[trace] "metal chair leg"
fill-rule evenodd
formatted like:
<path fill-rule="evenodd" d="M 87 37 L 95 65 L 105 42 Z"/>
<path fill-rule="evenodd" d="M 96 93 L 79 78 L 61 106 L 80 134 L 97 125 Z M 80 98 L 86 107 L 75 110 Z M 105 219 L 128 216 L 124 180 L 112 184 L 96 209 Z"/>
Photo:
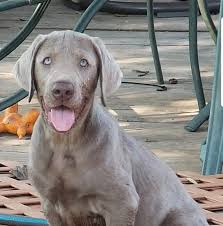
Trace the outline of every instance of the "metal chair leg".
<path fill-rule="evenodd" d="M 200 110 L 206 105 L 203 89 L 200 73 L 199 63 L 198 56 L 197 37 L 197 13 L 198 9 L 197 0 L 190 0 L 190 4 L 189 21 L 189 42 L 190 60 L 192 73 L 195 91 L 198 103 L 198 106 Z"/>
<path fill-rule="evenodd" d="M 30 1 L 24 0 L 8 0 L 6 1 L 0 2 L 0 12 L 8 10 L 15 8 L 16 8 L 28 5 L 32 5 L 40 3 L 43 3 L 47 1 L 45 0 L 28 0 Z"/>
<path fill-rule="evenodd" d="M 108 0 L 94 0 L 84 12 L 79 20 L 76 25 L 74 29 L 76 31 L 83 33 L 90 22 L 91 20 L 96 14 L 103 6 Z"/>
<path fill-rule="evenodd" d="M 207 0 L 197 0 L 201 14 L 202 17 L 211 35 L 213 40 L 214 40 L 215 44 L 217 43 L 217 30 L 211 17 L 208 7 Z"/>
<path fill-rule="evenodd" d="M 217 30 L 214 24 L 208 9 L 207 1 L 205 0 L 197 0 L 200 9 L 201 15 L 216 45 L 217 39 Z M 210 103 L 202 109 L 199 114 L 192 119 L 185 127 L 186 130 L 191 132 L 195 132 L 206 120 L 208 120 L 210 112 L 210 107 L 211 103 Z M 201 89 L 203 90 L 200 78 L 197 85 L 197 89 Z M 202 107 L 204 103 L 204 99 L 203 101 L 201 97 L 200 105 Z M 190 4 L 196 4 L 194 2 Z M 194 15 L 195 13 L 195 8 L 194 10 Z"/>
<path fill-rule="evenodd" d="M 4 100 L 0 102 L 0 111 L 2 111 L 7 108 L 18 102 L 28 96 L 28 92 L 26 90 L 20 89 L 18 91 L 9 97 L 5 98 Z"/>
<path fill-rule="evenodd" d="M 148 31 L 149 35 L 150 43 L 151 46 L 154 63 L 155 68 L 156 72 L 157 80 L 159 84 L 164 84 L 164 81 L 161 66 L 159 56 L 156 39 L 155 33 L 154 22 L 154 15 L 153 4 L 153 0 L 147 0 L 147 8 L 148 26 Z"/>
<path fill-rule="evenodd" d="M 192 132 L 196 132 L 201 125 L 206 121 L 208 120 L 210 113 L 211 103 L 209 102 L 205 107 L 201 109 L 198 115 L 197 115 L 184 127 L 187 131 Z"/>
<path fill-rule="evenodd" d="M 219 23 L 217 42 L 215 68 L 213 88 L 212 97 L 211 103 L 212 102 L 210 115 L 208 132 L 206 144 L 204 144 L 202 148 L 203 150 L 203 155 L 204 159 L 203 164 L 202 173 L 206 175 L 213 174 L 222 173 L 223 159 L 223 131 L 222 127 L 223 123 L 223 109 L 221 105 L 221 48 L 221 24 Z M 223 1 L 221 1 L 220 18 L 223 16 Z"/>

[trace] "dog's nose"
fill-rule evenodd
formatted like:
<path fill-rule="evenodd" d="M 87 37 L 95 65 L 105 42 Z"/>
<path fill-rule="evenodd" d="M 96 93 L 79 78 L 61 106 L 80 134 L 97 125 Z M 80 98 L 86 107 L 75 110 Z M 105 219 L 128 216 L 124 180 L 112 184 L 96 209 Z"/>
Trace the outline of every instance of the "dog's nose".
<path fill-rule="evenodd" d="M 54 97 L 54 98 L 59 99 L 66 100 L 71 98 L 72 96 L 73 98 L 74 92 L 74 88 L 73 84 L 69 82 L 59 81 L 57 82 L 55 82 L 52 87 L 52 93 Z"/>

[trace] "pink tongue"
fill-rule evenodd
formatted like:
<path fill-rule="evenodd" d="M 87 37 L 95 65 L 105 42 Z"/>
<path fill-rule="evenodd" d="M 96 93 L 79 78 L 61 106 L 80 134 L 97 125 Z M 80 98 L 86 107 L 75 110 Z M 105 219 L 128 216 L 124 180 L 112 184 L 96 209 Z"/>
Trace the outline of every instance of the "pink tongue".
<path fill-rule="evenodd" d="M 49 120 L 53 125 L 58 132 L 65 132 L 69 130 L 75 122 L 75 116 L 74 111 L 70 110 L 69 108 L 63 107 L 59 107 L 55 108 L 52 108 L 50 112 L 48 114 L 48 118 Z"/>

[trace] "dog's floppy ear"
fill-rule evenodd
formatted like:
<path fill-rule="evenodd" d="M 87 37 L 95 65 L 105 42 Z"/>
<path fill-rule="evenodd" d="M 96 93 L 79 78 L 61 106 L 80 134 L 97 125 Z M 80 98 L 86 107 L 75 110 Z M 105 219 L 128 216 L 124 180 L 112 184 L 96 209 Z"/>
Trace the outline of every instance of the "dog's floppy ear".
<path fill-rule="evenodd" d="M 94 46 L 96 50 L 99 60 L 99 74 L 101 90 L 101 96 L 102 104 L 105 106 L 106 97 L 110 96 L 113 93 L 118 89 L 121 84 L 121 80 L 123 76 L 123 75 L 119 66 L 115 61 L 113 57 L 109 52 L 104 44 L 100 38 L 94 37 L 93 40 Z"/>
<path fill-rule="evenodd" d="M 29 91 L 29 102 L 30 102 L 34 94 L 35 88 L 35 83 L 34 85 L 35 80 L 34 76 L 35 58 L 38 51 L 38 50 L 44 41 L 45 41 L 46 37 L 45 35 L 39 35 L 33 42 L 29 48 L 25 51 L 16 63 L 13 69 L 13 73 L 17 81 L 21 87 L 27 91 Z"/>

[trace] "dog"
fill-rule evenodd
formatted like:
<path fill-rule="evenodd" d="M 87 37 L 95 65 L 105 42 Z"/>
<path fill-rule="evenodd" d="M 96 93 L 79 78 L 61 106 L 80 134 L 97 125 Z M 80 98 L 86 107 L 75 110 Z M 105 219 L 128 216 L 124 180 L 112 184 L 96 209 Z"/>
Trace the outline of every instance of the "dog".
<path fill-rule="evenodd" d="M 41 197 L 44 212 L 51 226 L 71 226 L 78 225 L 75 220 L 79 217 L 99 216 L 103 218 L 106 226 L 209 226 L 198 204 L 189 195 L 172 170 L 139 142 L 125 133 L 118 124 L 95 97 L 96 89 L 99 85 L 102 103 L 106 104 L 106 99 L 119 88 L 123 75 L 119 66 L 100 39 L 72 31 L 56 31 L 46 35 L 39 35 L 16 63 L 13 72 L 20 86 L 29 92 L 29 102 L 36 91 L 41 108 L 41 114 L 35 125 L 31 141 L 31 149 L 29 161 L 29 173 L 31 180 Z"/>

